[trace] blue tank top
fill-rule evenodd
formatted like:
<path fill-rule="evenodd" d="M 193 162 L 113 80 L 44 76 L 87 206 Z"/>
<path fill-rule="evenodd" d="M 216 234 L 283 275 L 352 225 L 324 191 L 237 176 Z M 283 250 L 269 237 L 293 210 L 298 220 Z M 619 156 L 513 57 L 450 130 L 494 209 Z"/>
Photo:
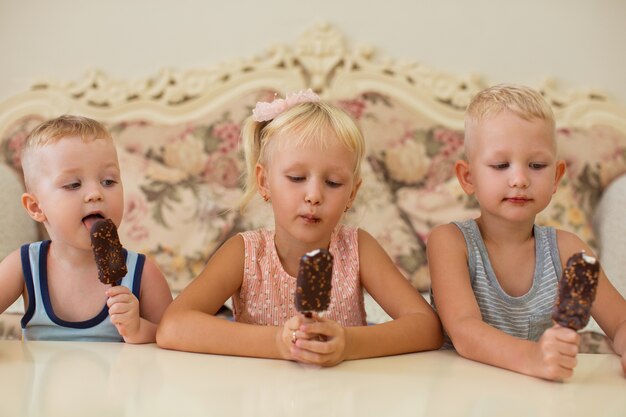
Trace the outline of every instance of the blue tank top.
<path fill-rule="evenodd" d="M 68 322 L 57 317 L 53 309 L 49 294 L 47 274 L 47 256 L 50 244 L 50 240 L 23 245 L 21 249 L 22 268 L 28 294 L 28 306 L 21 321 L 23 340 L 57 340 L 115 342 L 122 342 L 123 338 L 109 319 L 107 303 L 94 318 L 79 322 Z M 135 296 L 139 299 L 141 277 L 146 256 L 124 249 L 128 273 L 121 281 L 121 285 L 125 286 L 131 290 Z"/>

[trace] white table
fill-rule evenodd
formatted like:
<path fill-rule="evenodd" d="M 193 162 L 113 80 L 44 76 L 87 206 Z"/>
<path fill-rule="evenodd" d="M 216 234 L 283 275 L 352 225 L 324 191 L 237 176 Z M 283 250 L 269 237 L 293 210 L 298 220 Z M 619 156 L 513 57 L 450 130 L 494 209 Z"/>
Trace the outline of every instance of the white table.
<path fill-rule="evenodd" d="M 196 354 L 163 350 L 154 345 L 128 345 L 119 343 L 38 342 L 0 341 L 0 417 L 95 416 L 293 416 L 556 416 L 626 416 L 626 382 L 617 357 L 612 355 L 579 355 L 579 365 L 573 378 L 565 383 L 552 383 L 466 360 L 451 352 L 431 352 L 346 362 L 329 369 L 306 367 L 293 362 Z"/>

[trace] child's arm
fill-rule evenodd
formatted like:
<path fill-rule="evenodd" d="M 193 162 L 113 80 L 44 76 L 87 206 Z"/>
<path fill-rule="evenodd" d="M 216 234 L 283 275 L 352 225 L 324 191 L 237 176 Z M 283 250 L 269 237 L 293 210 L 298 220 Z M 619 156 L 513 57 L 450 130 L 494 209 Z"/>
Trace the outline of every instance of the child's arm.
<path fill-rule="evenodd" d="M 436 349 L 440 347 L 442 342 L 441 324 L 433 310 L 396 267 L 384 250 L 372 236 L 361 229 L 358 236 L 361 284 L 394 320 L 373 326 L 341 327 L 338 323 L 323 319 L 319 322 L 302 324 L 301 329 L 309 333 L 325 334 L 327 341 L 309 340 L 300 340 L 295 344 L 304 351 L 294 353 L 298 360 L 327 366 L 336 364 L 344 360 L 382 356 Z"/>
<path fill-rule="evenodd" d="M 519 339 L 511 336 L 489 325 L 484 322 L 470 283 L 466 246 L 461 231 L 452 223 L 435 228 L 429 237 L 427 253 L 432 284 L 433 294 L 440 318 L 458 353 L 467 358 L 514 371 L 551 380 L 561 380 L 571 376 L 576 363 L 578 336 L 573 330 L 556 326 L 547 330 L 538 342 Z"/>
<path fill-rule="evenodd" d="M 142 274 L 139 301 L 128 287 L 116 286 L 107 290 L 109 313 L 111 319 L 122 336 L 127 343 L 151 343 L 156 341 L 156 332 L 157 326 L 166 308 L 172 301 L 171 292 L 163 275 L 155 264 L 147 257 Z"/>
<path fill-rule="evenodd" d="M 238 323 L 213 316 L 227 299 L 238 290 L 242 283 L 244 271 L 244 238 L 238 235 L 226 241 L 211 258 L 199 276 L 189 284 L 167 309 L 157 330 L 157 342 L 160 347 L 186 351 L 254 357 L 290 359 L 288 349 L 291 344 L 291 334 L 286 325 L 282 327 L 264 326 Z M 297 327 L 297 323 L 293 323 L 293 328 Z"/>
<path fill-rule="evenodd" d="M 591 312 L 593 317 L 613 343 L 613 347 L 616 353 L 621 356 L 622 367 L 626 376 L 626 301 L 610 282 L 601 267 L 600 271 L 596 297 Z M 574 234 L 564 231 L 559 230 L 557 233 L 558 245 L 562 264 L 565 265 L 568 258 L 574 254 L 583 250 L 588 254 L 594 256 L 593 251 L 579 238 Z"/>
<path fill-rule="evenodd" d="M 23 277 L 21 262 L 21 254 L 19 249 L 4 257 L 6 258 L 0 262 L 0 313 L 4 312 L 11 305 L 25 292 L 25 285 Z"/>

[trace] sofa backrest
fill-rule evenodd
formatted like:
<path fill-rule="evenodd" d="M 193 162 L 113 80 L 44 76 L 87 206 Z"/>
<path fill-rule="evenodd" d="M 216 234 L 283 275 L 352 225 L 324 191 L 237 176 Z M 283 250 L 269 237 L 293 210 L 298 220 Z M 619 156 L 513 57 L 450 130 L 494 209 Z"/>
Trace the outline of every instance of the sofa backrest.
<path fill-rule="evenodd" d="M 114 80 L 95 70 L 76 83 L 37 83 L 32 89 L 0 103 L 0 155 L 2 162 L 20 172 L 19 149 L 29 131 L 41 121 L 69 112 L 101 120 L 111 130 L 118 148 L 125 190 L 125 216 L 119 232 L 125 247 L 151 255 L 162 269 L 174 291 L 180 290 L 199 273 L 210 256 L 227 238 L 243 230 L 272 224 L 271 211 L 259 198 L 243 216 L 231 207 L 241 194 L 241 175 L 244 168 L 239 145 L 240 127 L 256 102 L 310 87 L 351 114 L 360 126 L 368 143 L 368 156 L 363 168 L 364 181 L 353 209 L 346 216 L 345 222 L 358 225 L 373 234 L 416 288 L 424 291 L 430 285 L 424 249 L 431 229 L 438 224 L 477 216 L 478 210 L 475 201 L 463 193 L 453 173 L 454 162 L 461 157 L 463 137 L 463 112 L 472 95 L 485 86 L 479 77 L 446 74 L 415 63 L 377 57 L 369 47 L 349 49 L 342 35 L 330 25 L 318 25 L 307 32 L 292 46 L 275 46 L 260 57 L 243 59 L 202 70 L 164 71 L 146 80 Z M 594 245 L 591 216 L 603 189 L 617 176 L 626 171 L 626 109 L 593 92 L 561 93 L 548 81 L 539 88 L 556 110 L 560 154 L 568 163 L 568 172 L 549 208 L 539 215 L 538 222 L 573 231 Z"/>

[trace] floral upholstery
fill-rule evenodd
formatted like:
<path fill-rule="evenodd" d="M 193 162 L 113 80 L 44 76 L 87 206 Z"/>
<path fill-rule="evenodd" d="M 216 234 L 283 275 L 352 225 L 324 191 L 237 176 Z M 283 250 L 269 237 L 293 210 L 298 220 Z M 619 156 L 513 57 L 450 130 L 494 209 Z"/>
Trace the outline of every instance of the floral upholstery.
<path fill-rule="evenodd" d="M 202 116 L 183 124 L 168 125 L 147 120 L 128 120 L 107 124 L 118 146 L 125 191 L 125 216 L 119 232 L 124 245 L 130 249 L 145 253 L 156 261 L 166 276 L 173 291 L 180 291 L 199 273 L 214 250 L 229 237 L 243 230 L 272 224 L 271 210 L 260 198 L 243 214 L 231 209 L 241 194 L 240 187 L 244 165 L 239 146 L 240 127 L 256 101 L 271 99 L 273 91 L 258 91 L 242 96 L 220 108 L 219 112 Z M 364 181 L 354 206 L 346 216 L 346 222 L 362 227 L 378 239 L 398 266 L 417 289 L 424 290 L 430 286 L 424 248 L 430 232 L 435 225 L 477 216 L 477 202 L 463 193 L 454 175 L 454 162 L 461 156 L 463 133 L 438 125 L 394 98 L 371 92 L 335 102 L 351 114 L 364 132 L 369 151 L 363 170 Z M 539 222 L 575 232 L 594 246 L 596 241 L 591 226 L 592 214 L 603 190 L 613 178 L 626 171 L 626 136 L 604 126 L 596 126 L 586 130 L 563 127 L 558 130 L 557 139 L 562 157 L 567 161 L 567 174 L 549 207 L 539 217 Z M 43 118 L 33 115 L 19 120 L 2 134 L 2 157 L 7 164 L 19 170 L 19 150 L 27 133 Z"/>

